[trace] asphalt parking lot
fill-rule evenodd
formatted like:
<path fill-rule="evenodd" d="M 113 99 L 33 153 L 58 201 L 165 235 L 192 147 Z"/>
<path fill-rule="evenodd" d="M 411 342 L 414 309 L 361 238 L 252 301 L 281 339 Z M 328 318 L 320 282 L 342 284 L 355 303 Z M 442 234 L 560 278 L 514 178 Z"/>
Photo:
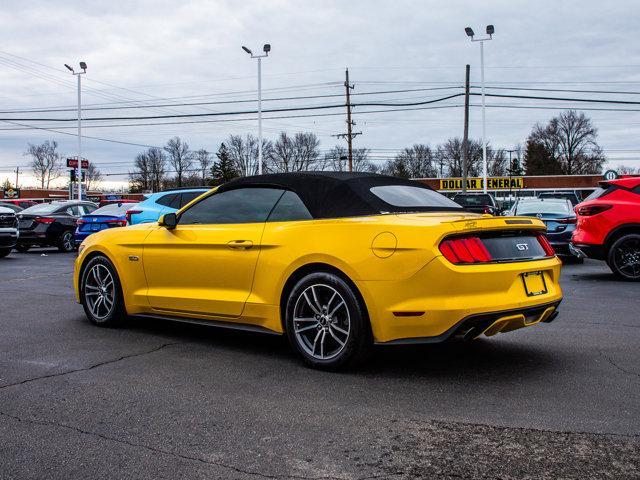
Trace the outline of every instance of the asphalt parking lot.
<path fill-rule="evenodd" d="M 136 321 L 121 329 L 99 329 L 88 323 L 80 306 L 74 302 L 71 283 L 73 255 L 35 249 L 26 254 L 13 253 L 0 264 L 0 478 L 139 478 L 358 479 L 381 478 L 640 478 L 640 285 L 615 280 L 604 263 L 591 261 L 565 267 L 562 284 L 566 295 L 559 318 L 553 323 L 466 344 L 377 348 L 371 362 L 361 370 L 344 373 L 326 373 L 305 368 L 280 338 L 194 326 Z"/>

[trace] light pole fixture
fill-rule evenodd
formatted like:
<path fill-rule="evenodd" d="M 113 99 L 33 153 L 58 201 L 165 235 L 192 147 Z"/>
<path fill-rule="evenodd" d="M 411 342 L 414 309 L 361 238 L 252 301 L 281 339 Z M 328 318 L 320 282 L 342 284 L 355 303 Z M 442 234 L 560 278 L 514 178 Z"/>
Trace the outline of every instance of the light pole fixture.
<path fill-rule="evenodd" d="M 242 45 L 242 49 L 253 58 L 257 58 L 258 62 L 258 173 L 260 176 L 263 172 L 262 149 L 262 117 L 261 94 L 261 62 L 262 58 L 267 57 L 271 49 L 270 43 L 263 46 L 263 54 L 255 54 L 247 47 Z"/>
<path fill-rule="evenodd" d="M 87 64 L 82 60 L 79 64 L 82 71 L 76 72 L 69 64 L 64 64 L 67 69 L 71 71 L 71 73 L 77 77 L 77 123 L 78 131 L 77 135 L 78 139 L 78 147 L 76 173 L 76 179 L 78 187 L 77 192 L 77 199 L 82 200 L 82 145 L 81 124 L 81 75 L 86 74 Z"/>
<path fill-rule="evenodd" d="M 484 42 L 492 39 L 492 35 L 496 32 L 493 25 L 486 25 L 486 36 L 482 38 L 476 38 L 473 29 L 469 27 L 465 27 L 465 32 L 472 42 L 480 42 L 481 72 L 481 88 L 482 110 L 482 143 L 483 165 L 483 189 L 484 193 L 487 193 L 488 174 L 486 144 L 486 132 L 485 109 L 485 91 L 484 68 Z"/>

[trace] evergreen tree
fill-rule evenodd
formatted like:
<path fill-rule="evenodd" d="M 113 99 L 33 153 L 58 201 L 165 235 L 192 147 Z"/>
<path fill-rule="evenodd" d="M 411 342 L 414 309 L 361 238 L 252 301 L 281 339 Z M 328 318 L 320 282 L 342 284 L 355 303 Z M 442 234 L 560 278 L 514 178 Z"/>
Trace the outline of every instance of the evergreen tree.
<path fill-rule="evenodd" d="M 222 143 L 219 148 L 218 152 L 216 154 L 218 160 L 214 164 L 211 168 L 211 174 L 212 178 L 211 185 L 220 185 L 240 176 L 240 174 L 233 163 L 232 159 L 231 159 L 226 145 Z"/>

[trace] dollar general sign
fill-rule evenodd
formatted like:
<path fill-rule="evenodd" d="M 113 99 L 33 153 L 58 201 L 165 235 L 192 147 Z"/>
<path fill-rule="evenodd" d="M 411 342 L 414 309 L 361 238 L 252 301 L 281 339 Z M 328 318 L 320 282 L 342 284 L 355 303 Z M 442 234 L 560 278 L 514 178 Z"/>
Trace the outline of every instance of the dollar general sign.
<path fill-rule="evenodd" d="M 500 190 L 519 189 L 524 188 L 524 179 L 521 177 L 489 177 L 487 186 L 489 190 Z M 462 178 L 450 178 L 446 179 L 440 179 L 440 190 L 462 190 L 463 181 Z M 483 178 L 467 178 L 466 188 L 469 190 L 483 190 Z"/>

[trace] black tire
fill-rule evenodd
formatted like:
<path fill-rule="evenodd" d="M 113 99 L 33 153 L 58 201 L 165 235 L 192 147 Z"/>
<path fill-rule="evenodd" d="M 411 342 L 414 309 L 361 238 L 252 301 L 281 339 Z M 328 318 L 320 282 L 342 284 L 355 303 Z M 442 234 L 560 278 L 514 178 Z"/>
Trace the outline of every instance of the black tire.
<path fill-rule="evenodd" d="M 59 239 L 57 247 L 60 252 L 69 253 L 74 251 L 74 246 L 73 233 L 71 230 L 67 230 L 62 233 Z"/>
<path fill-rule="evenodd" d="M 86 315 L 89 320 L 95 325 L 102 327 L 115 327 L 121 325 L 127 317 L 123 297 L 121 284 L 115 268 L 109 259 L 103 256 L 97 256 L 90 259 L 82 270 L 80 281 L 80 299 Z M 102 310 L 96 307 L 97 298 L 102 294 L 103 298 L 107 298 L 107 293 L 112 293 L 112 299 L 111 306 L 105 299 L 102 303 L 104 306 Z M 107 279 L 105 272 L 109 274 L 114 285 L 103 288 L 99 287 L 100 279 Z M 100 273 L 95 276 L 94 269 L 98 269 Z"/>
<path fill-rule="evenodd" d="M 633 233 L 624 235 L 616 240 L 611 246 L 608 252 L 607 259 L 607 263 L 615 275 L 620 278 L 629 281 L 640 281 L 640 234 Z"/>
<path fill-rule="evenodd" d="M 3 258 L 9 255 L 12 249 L 11 248 L 7 248 L 5 249 L 0 249 L 0 258 Z"/>
<path fill-rule="evenodd" d="M 20 252 L 21 253 L 25 253 L 30 249 L 30 245 L 19 244 L 14 247 L 16 251 Z"/>
<path fill-rule="evenodd" d="M 314 368 L 332 370 L 355 366 L 363 361 L 370 352 L 372 341 L 371 329 L 366 310 L 349 284 L 336 274 L 324 272 L 310 273 L 297 282 L 286 299 L 285 320 L 285 328 L 288 339 L 294 350 L 302 357 L 306 364 Z"/>

